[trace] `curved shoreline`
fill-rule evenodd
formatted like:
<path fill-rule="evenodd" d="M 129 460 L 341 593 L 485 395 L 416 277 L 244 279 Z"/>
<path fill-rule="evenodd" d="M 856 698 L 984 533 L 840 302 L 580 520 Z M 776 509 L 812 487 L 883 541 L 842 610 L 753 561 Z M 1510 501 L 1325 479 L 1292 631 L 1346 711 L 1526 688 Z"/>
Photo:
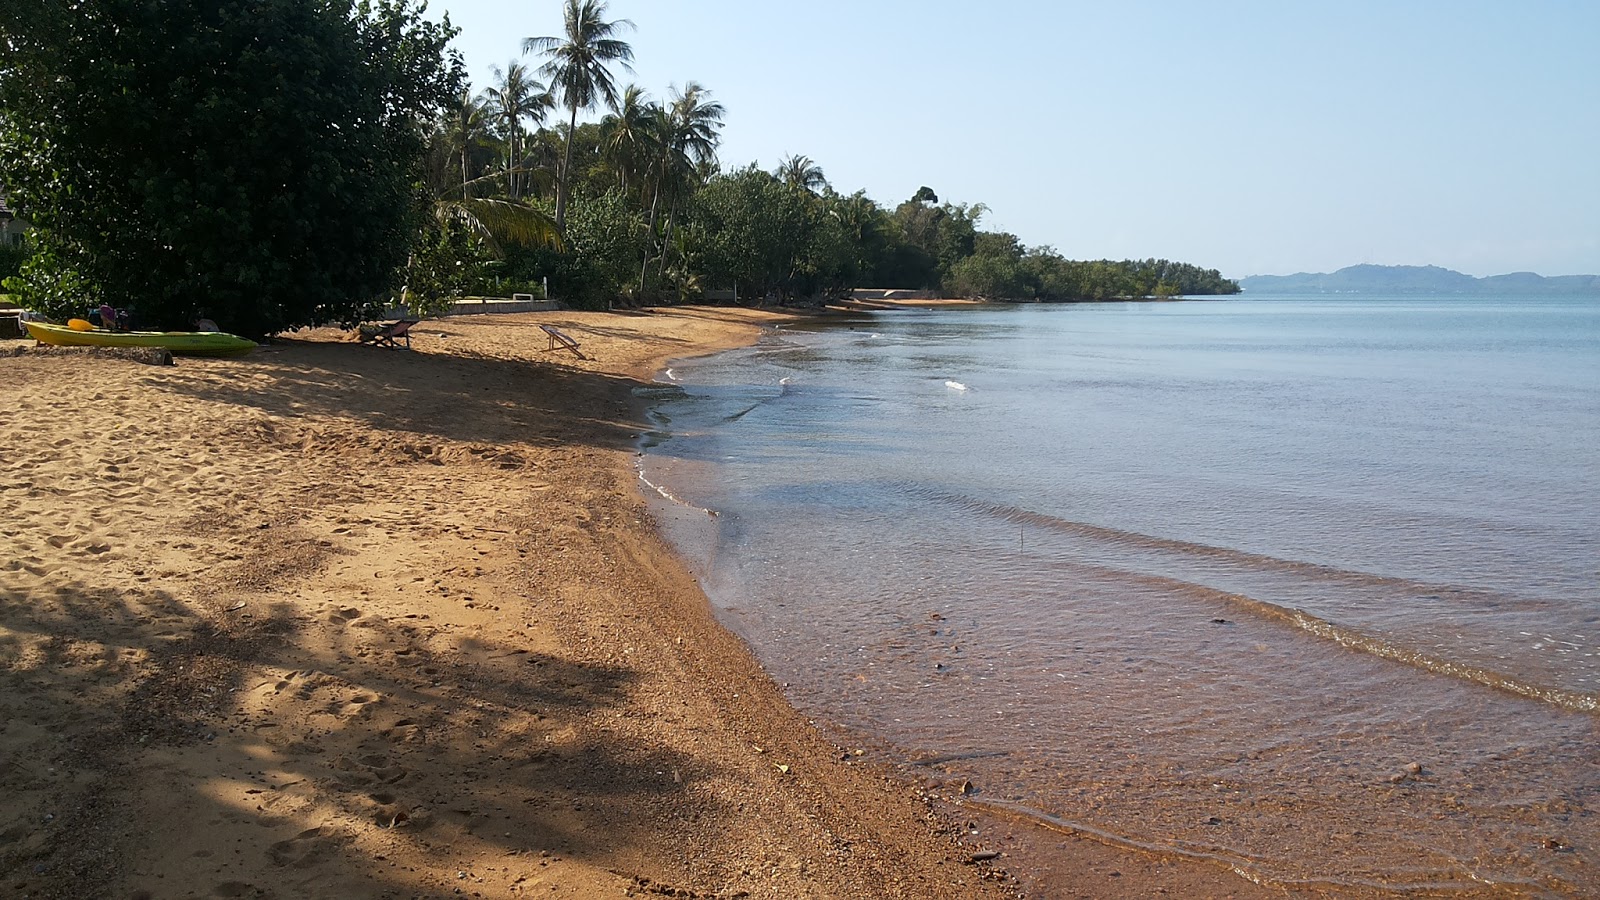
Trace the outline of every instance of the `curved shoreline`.
<path fill-rule="evenodd" d="M 790 314 L 705 307 L 634 314 L 546 313 L 451 318 L 418 327 L 410 353 L 355 345 L 333 330 L 298 336 L 242 360 L 192 360 L 168 369 L 109 359 L 22 356 L 0 362 L 0 493 L 12 555 L 0 563 L 0 755 L 18 763 L 0 774 L 0 879 L 27 896 L 528 896 L 674 895 L 827 898 L 1015 896 L 1019 888 L 979 859 L 1026 860 L 1029 835 L 954 826 L 975 812 L 938 803 L 940 791 L 797 713 L 739 638 L 718 623 L 702 590 L 650 523 L 633 460 L 641 419 L 634 390 L 669 360 L 741 346 Z M 1258 896 L 1226 874 L 1052 836 L 1038 846 L 1064 880 L 1024 879 L 1028 896 L 1149 894 Z M 581 342 L 587 361 L 550 353 L 540 324 L 555 324 Z"/>

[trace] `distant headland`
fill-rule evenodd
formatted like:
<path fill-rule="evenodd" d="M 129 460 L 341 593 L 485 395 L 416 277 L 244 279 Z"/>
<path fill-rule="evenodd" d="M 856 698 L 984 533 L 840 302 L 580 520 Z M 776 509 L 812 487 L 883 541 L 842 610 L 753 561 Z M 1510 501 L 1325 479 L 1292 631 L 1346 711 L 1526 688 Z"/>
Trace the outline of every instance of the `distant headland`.
<path fill-rule="evenodd" d="M 1239 279 L 1240 288 L 1247 293 L 1302 294 L 1441 294 L 1546 295 L 1600 295 L 1600 275 L 1542 276 L 1528 271 L 1479 278 L 1436 266 L 1387 266 L 1364 264 L 1347 267 L 1332 273 L 1300 273 L 1286 276 L 1258 275 Z"/>

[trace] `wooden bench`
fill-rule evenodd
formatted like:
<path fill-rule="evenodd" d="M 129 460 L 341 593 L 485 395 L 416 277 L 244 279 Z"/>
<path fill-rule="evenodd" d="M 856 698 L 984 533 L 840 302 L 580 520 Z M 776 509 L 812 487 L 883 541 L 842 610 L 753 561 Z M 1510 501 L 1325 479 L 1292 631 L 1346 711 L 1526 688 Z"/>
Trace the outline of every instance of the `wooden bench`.
<path fill-rule="evenodd" d="M 580 351 L 578 343 L 555 327 L 547 324 L 542 324 L 538 326 L 549 336 L 550 342 L 549 351 L 560 349 L 570 350 L 579 359 L 588 359 Z"/>

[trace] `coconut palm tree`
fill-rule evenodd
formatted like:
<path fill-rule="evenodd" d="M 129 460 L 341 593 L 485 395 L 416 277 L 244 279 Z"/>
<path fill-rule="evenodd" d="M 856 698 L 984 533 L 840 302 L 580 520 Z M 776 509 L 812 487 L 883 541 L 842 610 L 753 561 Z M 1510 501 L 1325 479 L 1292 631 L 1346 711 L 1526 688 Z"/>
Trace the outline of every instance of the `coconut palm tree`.
<path fill-rule="evenodd" d="M 658 153 L 663 141 L 658 115 L 660 107 L 648 99 L 648 94 L 636 85 L 629 85 L 624 92 L 619 103 L 612 105 L 612 113 L 601 122 L 601 147 L 607 161 L 616 171 L 622 191 L 627 193 L 631 180 L 649 166 Z"/>
<path fill-rule="evenodd" d="M 547 60 L 538 71 L 548 82 L 570 112 L 564 163 L 559 174 L 555 218 L 557 230 L 564 229 L 570 179 L 572 142 L 579 110 L 590 110 L 601 100 L 613 105 L 617 103 L 617 92 L 607 64 L 616 62 L 631 73 L 632 47 L 615 36 L 634 27 L 627 18 L 607 23 L 603 17 L 609 4 L 600 0 L 565 0 L 565 37 L 529 37 L 522 42 L 523 53 L 540 52 Z"/>
<path fill-rule="evenodd" d="M 543 84 L 532 77 L 528 67 L 513 60 L 503 72 L 498 66 L 490 68 L 495 83 L 484 92 L 483 98 L 489 114 L 499 121 L 506 135 L 506 170 L 508 196 L 513 200 L 519 200 L 526 181 L 522 176 L 520 165 L 520 152 L 523 133 L 521 123 L 526 118 L 536 127 L 544 121 L 547 111 L 554 107 L 554 100 Z"/>
<path fill-rule="evenodd" d="M 480 196 L 492 189 L 495 176 L 491 174 L 459 181 L 455 170 L 458 153 L 453 122 L 447 120 L 443 127 L 436 129 L 430 137 L 428 157 L 423 179 L 436 221 L 442 226 L 453 222 L 464 226 L 482 238 L 498 256 L 504 243 L 559 246 L 561 242 L 551 217 L 538 209 L 521 202 Z"/>
<path fill-rule="evenodd" d="M 663 272 L 678 204 L 716 170 L 716 150 L 725 113 L 724 105 L 710 99 L 711 92 L 697 82 L 686 82 L 682 92 L 673 87 L 670 105 L 658 114 L 658 127 L 663 134 L 647 231 L 654 236 L 662 201 L 666 202 L 669 212 L 662 240 L 661 262 Z M 649 258 L 648 251 L 641 268 L 640 291 L 644 290 Z"/>
<path fill-rule="evenodd" d="M 459 162 L 460 184 L 464 186 L 473 178 L 472 158 L 475 151 L 486 146 L 488 134 L 488 116 L 484 104 L 472 96 L 469 90 L 465 90 L 447 110 L 439 137 L 448 156 Z"/>
<path fill-rule="evenodd" d="M 801 155 L 794 155 L 783 160 L 774 171 L 774 176 L 792 188 L 816 195 L 821 193 L 829 187 L 822 168 L 807 156 Z"/>
<path fill-rule="evenodd" d="M 483 197 L 480 193 L 490 190 L 497 176 L 491 174 L 464 179 L 458 165 L 461 129 L 460 110 L 453 110 L 429 135 L 423 178 L 434 223 L 417 234 L 416 242 L 406 264 L 406 283 L 402 290 L 401 303 L 407 306 L 419 301 L 411 294 L 420 249 L 440 236 L 462 231 L 476 237 L 493 256 L 503 258 L 505 243 L 561 247 L 561 240 L 551 217 L 538 209 L 516 201 Z M 474 102 L 467 94 L 463 108 Z"/>
<path fill-rule="evenodd" d="M 660 202 L 665 199 L 672 203 L 680 197 L 686 187 L 694 186 L 699 172 L 714 168 L 721 127 L 725 112 L 723 105 L 710 99 L 710 91 L 697 82 L 689 81 L 681 92 L 674 87 L 670 104 L 660 115 L 659 127 L 663 135 L 657 167 L 657 175 L 649 222 L 652 230 L 656 223 Z"/>

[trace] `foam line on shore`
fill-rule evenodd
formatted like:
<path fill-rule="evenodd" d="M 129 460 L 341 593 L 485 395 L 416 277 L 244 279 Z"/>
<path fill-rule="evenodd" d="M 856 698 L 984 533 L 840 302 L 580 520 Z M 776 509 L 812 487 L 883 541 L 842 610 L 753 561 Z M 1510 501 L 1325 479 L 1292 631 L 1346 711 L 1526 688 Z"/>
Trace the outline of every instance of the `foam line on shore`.
<path fill-rule="evenodd" d="M 1369 889 L 1392 892 L 1434 895 L 1481 891 L 1485 884 L 1538 888 L 1543 886 L 1533 881 L 1488 881 L 1479 879 L 1469 873 L 1463 878 L 1440 875 L 1437 879 L 1395 883 L 1357 877 L 1334 879 L 1294 879 L 1270 878 L 1261 874 L 1246 856 L 1215 848 L 1203 848 L 1143 841 L 1085 823 L 1071 821 L 1017 802 L 966 797 L 960 803 L 1003 818 L 1021 821 L 1059 833 L 1083 837 L 1118 848 L 1218 865 L 1246 880 L 1265 887 L 1287 890 L 1308 890 L 1333 893 L 1353 889 Z"/>

